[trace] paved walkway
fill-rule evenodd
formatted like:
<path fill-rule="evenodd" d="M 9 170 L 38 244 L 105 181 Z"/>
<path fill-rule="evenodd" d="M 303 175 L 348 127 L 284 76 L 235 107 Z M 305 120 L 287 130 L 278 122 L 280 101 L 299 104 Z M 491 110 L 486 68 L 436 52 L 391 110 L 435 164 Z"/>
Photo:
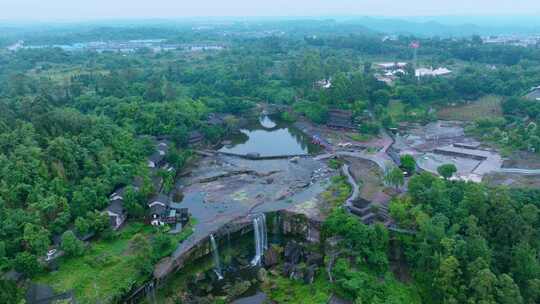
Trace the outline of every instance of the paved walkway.
<path fill-rule="evenodd" d="M 494 172 L 509 173 L 519 174 L 528 175 L 540 175 L 540 169 L 528 169 L 510 168 L 502 168 Z"/>
<path fill-rule="evenodd" d="M 345 164 L 342 167 L 342 171 L 345 176 L 347 177 L 348 181 L 352 188 L 352 192 L 348 199 L 347 199 L 345 203 L 345 207 L 346 207 L 348 211 L 350 206 L 351 207 L 353 202 L 357 199 L 360 193 L 358 184 L 357 183 L 351 174 L 350 171 L 349 165 Z"/>
<path fill-rule="evenodd" d="M 314 158 L 317 160 L 323 160 L 336 157 L 337 156 L 343 156 L 359 158 L 371 161 L 375 163 L 385 172 L 393 167 L 394 162 L 387 154 L 388 149 L 392 146 L 393 140 L 384 130 L 382 133 L 382 138 L 380 141 L 383 145 L 378 152 L 374 153 L 369 153 L 364 150 L 360 151 L 342 150 L 337 150 L 336 152 L 323 154 Z"/>

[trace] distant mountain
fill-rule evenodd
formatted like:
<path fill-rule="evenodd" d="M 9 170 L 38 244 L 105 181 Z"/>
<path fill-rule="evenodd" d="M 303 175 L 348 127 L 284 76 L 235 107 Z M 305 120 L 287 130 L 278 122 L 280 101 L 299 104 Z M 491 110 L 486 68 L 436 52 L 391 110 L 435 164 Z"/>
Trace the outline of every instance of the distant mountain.
<path fill-rule="evenodd" d="M 389 18 L 363 17 L 337 19 L 343 23 L 354 24 L 363 26 L 375 31 L 391 34 L 410 34 L 422 36 L 441 36 L 445 37 L 449 36 L 458 37 L 463 36 L 480 35 L 523 34 L 540 34 L 540 17 L 530 19 L 531 22 L 525 22 L 517 17 L 513 19 L 509 17 L 504 18 L 495 16 L 490 19 L 487 17 L 482 18 L 448 17 L 437 17 Z"/>

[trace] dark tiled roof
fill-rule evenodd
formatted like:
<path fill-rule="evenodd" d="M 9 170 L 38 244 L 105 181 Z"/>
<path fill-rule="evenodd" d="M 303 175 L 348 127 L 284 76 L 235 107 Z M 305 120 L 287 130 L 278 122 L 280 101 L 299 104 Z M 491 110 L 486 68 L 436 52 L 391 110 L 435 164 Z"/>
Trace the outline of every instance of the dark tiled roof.
<path fill-rule="evenodd" d="M 125 191 L 125 187 L 122 187 L 118 188 L 110 194 L 109 198 L 111 199 L 116 196 L 121 196 L 123 197 Z"/>
<path fill-rule="evenodd" d="M 528 94 L 526 96 L 527 99 L 534 100 L 540 99 L 540 89 L 536 89 L 534 90 Z"/>
<path fill-rule="evenodd" d="M 109 211 L 116 214 L 122 214 L 125 212 L 123 206 L 123 200 L 118 199 L 116 200 L 110 201 L 109 205 L 106 209 L 106 211 Z"/>
<path fill-rule="evenodd" d="M 210 113 L 208 116 L 207 123 L 210 125 L 222 125 L 225 123 L 224 119 L 226 116 L 225 114 L 219 113 Z"/>
<path fill-rule="evenodd" d="M 6 280 L 19 281 L 23 276 L 23 274 L 14 270 L 11 270 L 9 271 L 3 275 L 3 279 Z"/>
<path fill-rule="evenodd" d="M 151 204 L 154 202 L 160 202 L 168 206 L 170 205 L 170 200 L 168 196 L 162 193 L 160 193 L 151 198 L 148 204 L 150 205 Z"/>
<path fill-rule="evenodd" d="M 204 138 L 204 136 L 201 132 L 197 131 L 193 131 L 191 132 L 190 132 L 188 137 L 188 141 L 190 144 L 197 143 L 203 140 Z"/>
<path fill-rule="evenodd" d="M 152 161 L 156 166 L 161 162 L 164 160 L 165 157 L 166 156 L 158 151 L 156 151 L 149 157 L 149 161 Z"/>
<path fill-rule="evenodd" d="M 352 113 L 351 111 L 339 110 L 331 110 L 328 112 L 328 116 L 329 114 L 327 125 L 331 127 L 344 128 L 351 129 L 353 128 L 352 119 Z"/>
<path fill-rule="evenodd" d="M 168 210 L 167 206 L 163 206 L 159 204 L 154 204 L 150 209 L 150 214 L 154 215 L 155 214 L 159 215 L 161 217 Z"/>
<path fill-rule="evenodd" d="M 28 303 L 48 303 L 53 302 L 48 300 L 51 300 L 54 296 L 54 290 L 49 286 L 48 285 L 32 283 L 28 289 L 26 295 L 26 299 Z"/>
<path fill-rule="evenodd" d="M 161 163 L 165 158 L 168 152 L 171 142 L 167 140 L 156 140 L 155 143 L 155 152 L 150 156 L 148 160 L 153 162 L 156 166 L 160 166 Z"/>

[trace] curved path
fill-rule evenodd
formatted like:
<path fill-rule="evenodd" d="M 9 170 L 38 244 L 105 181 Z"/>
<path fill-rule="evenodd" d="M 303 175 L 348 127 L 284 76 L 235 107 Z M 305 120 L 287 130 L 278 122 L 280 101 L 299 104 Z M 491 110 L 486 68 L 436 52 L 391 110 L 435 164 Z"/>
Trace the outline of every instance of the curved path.
<path fill-rule="evenodd" d="M 387 154 L 388 149 L 392 146 L 394 142 L 392 138 L 385 132 L 383 132 L 382 135 L 383 136 L 382 140 L 383 146 L 378 152 L 374 153 L 368 153 L 364 151 L 351 151 L 339 150 L 332 153 L 328 153 L 320 155 L 314 158 L 317 160 L 323 160 L 336 157 L 337 156 L 342 156 L 359 158 L 371 161 L 375 163 L 385 172 L 393 167 L 394 163 L 392 159 Z"/>
<path fill-rule="evenodd" d="M 352 205 L 353 201 L 355 201 L 358 197 L 360 193 L 358 184 L 352 176 L 349 169 L 349 165 L 345 164 L 343 164 L 342 169 L 343 174 L 347 177 L 348 181 L 352 188 L 352 192 L 348 199 L 346 201 L 344 205 L 347 209 L 348 210 Z"/>

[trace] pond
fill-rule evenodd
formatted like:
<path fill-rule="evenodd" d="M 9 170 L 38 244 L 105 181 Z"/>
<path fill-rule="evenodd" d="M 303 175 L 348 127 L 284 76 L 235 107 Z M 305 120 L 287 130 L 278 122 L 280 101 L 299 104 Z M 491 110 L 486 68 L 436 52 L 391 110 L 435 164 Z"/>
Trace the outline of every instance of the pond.
<path fill-rule="evenodd" d="M 285 122 L 274 117 L 264 115 L 257 121 L 251 123 L 237 133 L 226 139 L 231 143 L 222 147 L 219 151 L 233 154 L 244 155 L 252 153 L 256 153 L 263 157 L 280 156 L 305 155 L 315 153 L 321 150 L 320 146 L 313 144 L 311 138 L 300 130 L 294 127 L 291 123 Z"/>

